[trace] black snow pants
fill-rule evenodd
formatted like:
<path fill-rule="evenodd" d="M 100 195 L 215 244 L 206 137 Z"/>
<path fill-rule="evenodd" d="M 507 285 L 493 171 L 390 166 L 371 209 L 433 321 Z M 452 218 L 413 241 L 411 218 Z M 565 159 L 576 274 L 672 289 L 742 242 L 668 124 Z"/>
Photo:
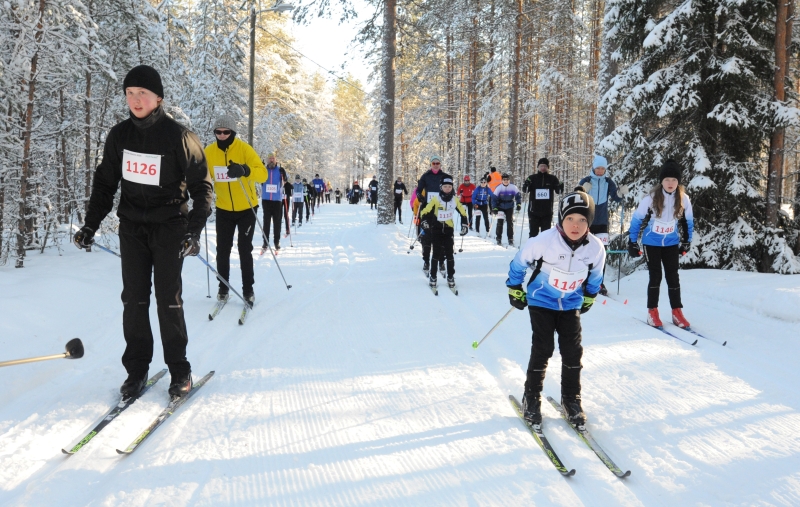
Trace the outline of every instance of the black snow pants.
<path fill-rule="evenodd" d="M 281 234 L 281 225 L 284 213 L 283 201 L 278 201 L 262 200 L 263 216 L 264 216 L 263 225 L 263 244 L 267 246 L 271 228 L 274 229 L 274 233 L 273 237 L 275 246 L 279 245 Z"/>
<path fill-rule="evenodd" d="M 468 221 L 469 229 L 472 229 L 473 223 L 473 206 L 471 202 L 472 201 L 468 202 L 462 202 L 462 205 L 466 208 L 468 215 Z"/>
<path fill-rule="evenodd" d="M 552 215 L 543 216 L 530 213 L 528 214 L 529 220 L 529 224 L 530 230 L 529 237 L 533 237 L 537 236 L 541 232 L 550 229 L 552 225 Z"/>
<path fill-rule="evenodd" d="M 151 276 L 155 289 L 158 319 L 164 358 L 171 375 L 175 378 L 183 377 L 192 370 L 186 358 L 188 339 L 183 308 L 181 275 L 183 260 L 179 255 L 182 240 L 188 228 L 184 221 L 162 224 L 141 224 L 122 219 L 119 226 L 119 232 L 123 289 L 121 298 L 124 306 L 123 315 L 123 330 L 126 346 L 122 359 L 123 366 L 129 374 L 143 375 L 148 370 L 153 354 L 154 340 L 149 317 L 151 289 Z"/>
<path fill-rule="evenodd" d="M 402 222 L 402 208 L 403 198 L 402 194 L 396 194 L 394 198 L 394 213 L 396 213 L 400 221 Z"/>
<path fill-rule="evenodd" d="M 293 202 L 292 220 L 292 224 L 294 224 L 299 214 L 299 222 L 302 226 L 303 218 L 303 208 L 304 202 Z"/>
<path fill-rule="evenodd" d="M 558 332 L 558 344 L 562 360 L 561 389 L 562 395 L 579 395 L 581 390 L 580 379 L 581 362 L 582 356 L 580 310 L 568 310 L 562 311 L 533 306 L 529 306 L 529 310 L 533 334 L 532 341 L 531 355 L 528 367 L 525 388 L 525 393 L 541 393 L 547 365 L 554 352 L 554 333 Z"/>
<path fill-rule="evenodd" d="M 370 192 L 370 209 L 377 208 L 378 197 L 377 192 Z"/>
<path fill-rule="evenodd" d="M 446 260 L 446 269 L 448 278 L 453 277 L 455 272 L 454 265 L 454 237 L 447 235 L 437 235 L 432 241 L 432 261 L 430 271 L 431 278 L 436 278 L 438 268 L 439 264 L 442 260 Z"/>
<path fill-rule="evenodd" d="M 230 255 L 233 244 L 234 233 L 238 230 L 237 250 L 239 255 L 242 274 L 242 287 L 244 294 L 253 293 L 254 273 L 252 252 L 253 248 L 252 242 L 256 226 L 256 215 L 258 207 L 254 208 L 241 211 L 228 211 L 217 208 L 216 213 L 217 235 L 217 270 L 220 276 L 230 283 Z M 228 293 L 228 287 L 220 281 L 219 286 L 219 293 Z"/>
<path fill-rule="evenodd" d="M 514 235 L 514 208 L 504 210 L 502 209 L 498 211 L 498 216 L 496 228 L 496 238 L 499 242 L 502 238 L 502 234 L 504 222 L 507 222 L 507 236 L 509 241 L 513 241 Z"/>
<path fill-rule="evenodd" d="M 647 307 L 649 309 L 658 307 L 660 291 L 660 286 L 662 279 L 662 263 L 664 270 L 664 274 L 667 282 L 670 305 L 672 309 L 678 308 L 682 308 L 679 276 L 678 272 L 679 264 L 679 246 L 676 245 L 664 247 L 644 245 L 644 252 L 649 272 L 649 280 L 647 293 L 648 297 Z"/>
<path fill-rule="evenodd" d="M 489 232 L 489 221 L 488 204 L 484 204 L 482 205 L 478 205 L 477 208 L 481 212 L 487 233 Z M 481 217 L 476 217 L 475 224 L 475 228 L 476 232 L 480 232 L 480 227 Z"/>

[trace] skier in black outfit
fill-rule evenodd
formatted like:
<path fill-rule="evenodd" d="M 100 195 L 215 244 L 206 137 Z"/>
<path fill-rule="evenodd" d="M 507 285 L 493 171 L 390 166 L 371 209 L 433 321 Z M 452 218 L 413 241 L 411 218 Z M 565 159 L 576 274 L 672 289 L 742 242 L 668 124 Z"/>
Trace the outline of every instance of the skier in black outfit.
<path fill-rule="evenodd" d="M 335 195 L 336 204 L 340 204 L 341 202 L 341 192 L 337 187 L 334 193 Z"/>
<path fill-rule="evenodd" d="M 372 179 L 368 185 L 369 193 L 370 209 L 377 208 L 378 196 L 378 182 L 375 175 L 373 175 Z"/>
<path fill-rule="evenodd" d="M 186 357 L 188 339 L 183 309 L 181 272 L 184 257 L 199 254 L 200 235 L 210 211 L 212 198 L 212 185 L 202 145 L 196 135 L 169 117 L 162 107 L 163 88 L 160 76 L 152 67 L 142 65 L 131 69 L 122 82 L 131 117 L 112 127 L 105 141 L 103 157 L 94 174 L 92 191 L 87 207 L 85 224 L 73 237 L 76 247 L 88 249 L 101 222 L 113 208 L 115 194 L 121 183 L 121 195 L 118 208 L 122 282 L 123 331 L 127 346 L 121 360 L 129 375 L 120 389 L 123 396 L 137 397 L 147 380 L 154 344 L 149 317 L 152 276 L 154 284 L 163 354 L 171 375 L 170 396 L 184 396 L 192 389 L 191 367 Z M 192 211 L 187 210 L 189 197 L 193 202 Z"/>
<path fill-rule="evenodd" d="M 535 237 L 542 231 L 549 229 L 552 225 L 554 194 L 562 194 L 564 186 L 556 176 L 549 174 L 549 159 L 541 158 L 537 164 L 538 171 L 527 178 L 522 186 L 522 194 L 529 193 L 528 200 L 528 213 L 530 230 L 529 237 Z"/>
<path fill-rule="evenodd" d="M 442 170 L 442 159 L 437 155 L 433 155 L 430 160 L 430 169 L 424 173 L 420 178 L 417 185 L 417 197 L 419 201 L 419 210 L 423 210 L 433 196 L 439 194 L 442 180 L 445 174 Z M 431 254 L 432 236 L 422 231 L 419 238 L 422 249 L 422 256 L 424 262 L 423 269 L 426 273 L 430 269 L 429 261 Z M 439 267 L 440 272 L 445 270 L 443 259 Z"/>
<path fill-rule="evenodd" d="M 306 199 L 305 203 L 306 209 L 306 221 L 308 222 L 310 219 L 310 215 L 314 214 L 313 206 L 317 195 L 313 185 L 309 184 L 306 178 L 302 178 L 302 182 L 305 187 L 306 191 Z"/>
<path fill-rule="evenodd" d="M 350 204 L 358 204 L 360 200 L 362 191 L 357 181 L 353 185 L 352 189 L 351 189 L 349 194 Z"/>
<path fill-rule="evenodd" d="M 402 225 L 402 211 L 403 193 L 408 196 L 408 191 L 406 187 L 402 181 L 402 177 L 398 177 L 394 185 L 394 212 L 398 214 L 399 221 Z"/>

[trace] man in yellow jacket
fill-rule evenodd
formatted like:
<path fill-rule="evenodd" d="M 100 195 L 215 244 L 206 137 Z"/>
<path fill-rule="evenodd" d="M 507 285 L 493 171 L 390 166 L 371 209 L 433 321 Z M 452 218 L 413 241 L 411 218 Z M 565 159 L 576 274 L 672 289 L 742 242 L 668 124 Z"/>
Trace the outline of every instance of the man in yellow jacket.
<path fill-rule="evenodd" d="M 253 247 L 252 242 L 256 226 L 258 202 L 255 186 L 266 181 L 267 177 L 266 168 L 254 149 L 249 145 L 236 137 L 236 120 L 228 115 L 221 115 L 214 124 L 215 141 L 204 149 L 216 196 L 217 268 L 219 273 L 225 280 L 229 280 L 230 266 L 230 254 L 232 249 L 234 232 L 238 229 L 238 250 L 242 273 L 242 283 L 243 295 L 252 307 L 254 300 L 254 274 L 252 253 Z M 228 287 L 220 281 L 217 300 L 226 300 L 230 297 Z"/>

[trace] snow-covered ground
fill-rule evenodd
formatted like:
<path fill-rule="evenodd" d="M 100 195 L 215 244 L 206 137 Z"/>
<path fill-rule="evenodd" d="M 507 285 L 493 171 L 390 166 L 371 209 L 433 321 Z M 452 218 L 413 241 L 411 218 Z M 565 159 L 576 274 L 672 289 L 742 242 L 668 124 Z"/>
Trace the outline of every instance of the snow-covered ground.
<path fill-rule="evenodd" d="M 646 273 L 640 272 L 609 285 L 614 299 L 601 298 L 584 318 L 583 398 L 590 428 L 611 457 L 632 476 L 617 480 L 579 440 L 549 405 L 544 407 L 546 431 L 558 455 L 578 474 L 565 479 L 554 469 L 508 404 L 508 393 L 520 397 L 530 349 L 528 312 L 514 312 L 477 351 L 471 348 L 509 308 L 504 281 L 513 251 L 469 235 L 456 259 L 458 298 L 444 287 L 437 298 L 425 287 L 418 247 L 409 255 L 408 226 L 375 226 L 375 215 L 366 206 L 327 205 L 284 246 L 278 260 L 292 289 L 287 291 L 269 253 L 256 261 L 256 307 L 245 327 L 237 324 L 239 304 L 231 303 L 214 322 L 209 322 L 205 266 L 189 258 L 184 267 L 184 297 L 190 340 L 188 353 L 196 378 L 215 369 L 212 380 L 130 457 L 117 455 L 166 404 L 168 376 L 73 457 L 60 452 L 90 428 L 115 400 L 125 373 L 120 363 L 122 347 L 119 259 L 101 251 L 88 254 L 68 246 L 61 257 L 55 249 L 29 255 L 25 268 L 1 267 L 2 360 L 60 352 L 68 339 L 79 336 L 87 348 L 85 358 L 0 368 L 0 506 L 284 505 L 288 506 L 481 505 L 647 506 L 800 505 L 799 277 L 705 270 L 681 271 L 686 316 L 698 330 L 727 347 L 702 339 L 692 348 L 634 319 L 645 317 Z M 544 391 L 559 397 L 560 360 L 557 353 L 551 363 Z M 151 375 L 164 366 L 158 340 Z M 238 260 L 234 253 L 234 288 L 239 286 Z M 151 308 L 154 333 L 158 332 L 154 303 Z M 664 288 L 661 315 L 669 311 Z M 213 223 L 208 232 L 213 257 Z"/>

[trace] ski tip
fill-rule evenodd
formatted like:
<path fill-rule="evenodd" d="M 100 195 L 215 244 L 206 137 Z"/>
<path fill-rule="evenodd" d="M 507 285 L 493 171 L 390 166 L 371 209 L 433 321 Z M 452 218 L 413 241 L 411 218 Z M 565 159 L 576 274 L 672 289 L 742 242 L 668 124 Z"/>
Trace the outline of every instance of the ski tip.
<path fill-rule="evenodd" d="M 209 321 L 213 321 L 214 317 L 213 316 L 209 314 L 208 317 Z"/>
<path fill-rule="evenodd" d="M 72 452 L 62 448 L 61 450 L 63 454 L 67 455 L 71 455 L 75 453 Z"/>
<path fill-rule="evenodd" d="M 691 345 L 694 346 L 697 344 L 698 340 L 696 338 L 695 340 L 692 344 L 691 342 Z"/>
<path fill-rule="evenodd" d="M 121 455 L 127 455 L 131 454 L 132 451 L 116 449 L 116 452 Z"/>
<path fill-rule="evenodd" d="M 727 342 L 728 341 L 724 341 L 722 344 L 722 346 L 726 346 Z"/>
<path fill-rule="evenodd" d="M 617 475 L 618 479 L 619 477 L 620 479 L 629 477 L 631 475 L 631 471 L 629 470 L 620 475 Z"/>
<path fill-rule="evenodd" d="M 571 477 L 575 475 L 576 471 L 575 469 L 572 469 L 565 473 L 561 473 L 566 477 Z"/>

